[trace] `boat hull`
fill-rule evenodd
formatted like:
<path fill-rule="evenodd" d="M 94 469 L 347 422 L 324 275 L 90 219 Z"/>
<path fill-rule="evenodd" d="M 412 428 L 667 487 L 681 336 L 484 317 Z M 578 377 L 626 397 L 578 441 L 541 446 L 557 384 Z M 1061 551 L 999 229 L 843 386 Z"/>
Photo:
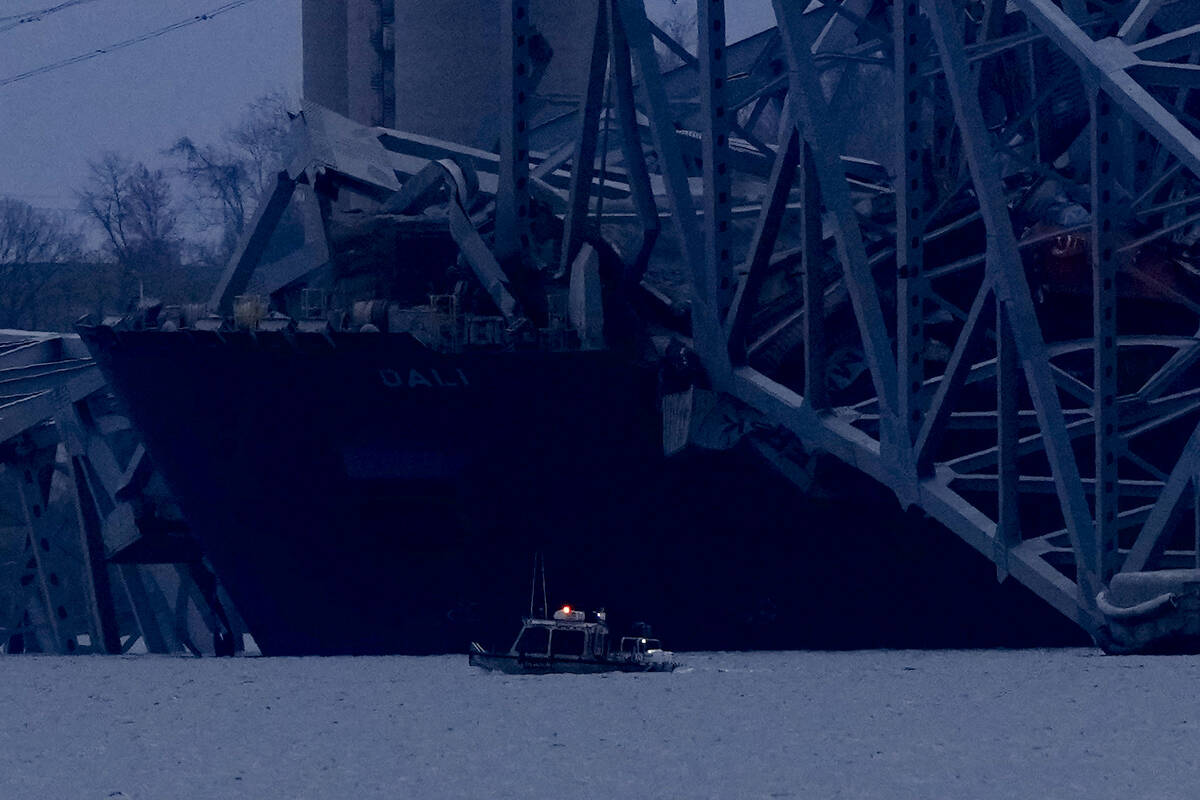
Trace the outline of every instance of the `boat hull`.
<path fill-rule="evenodd" d="M 469 654 L 469 665 L 491 671 L 496 671 L 508 674 L 594 674 L 612 672 L 637 673 L 664 672 L 673 672 L 678 665 L 672 662 L 657 662 L 653 663 L 619 660 L 558 659 L 473 652 Z"/>

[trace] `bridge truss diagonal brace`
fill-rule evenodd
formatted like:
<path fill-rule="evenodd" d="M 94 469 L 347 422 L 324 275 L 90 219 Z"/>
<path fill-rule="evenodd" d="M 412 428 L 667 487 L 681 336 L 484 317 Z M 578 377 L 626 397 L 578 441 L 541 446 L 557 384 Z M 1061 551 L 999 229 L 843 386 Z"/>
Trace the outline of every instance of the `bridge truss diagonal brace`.
<path fill-rule="evenodd" d="M 1200 469 L 1200 424 L 1198 424 L 1189 438 L 1178 461 L 1172 470 L 1142 529 L 1139 533 L 1121 568 L 1121 572 L 1136 572 L 1144 570 L 1151 565 L 1155 557 L 1161 553 L 1166 543 L 1165 539 L 1169 534 L 1182 509 L 1181 503 L 1189 485 Z"/>
<path fill-rule="evenodd" d="M 81 547 L 84 558 L 84 569 L 88 576 L 87 589 L 87 601 L 93 627 L 98 636 L 96 643 L 106 654 L 120 653 L 120 636 L 103 536 L 104 513 L 96 499 L 105 487 L 95 485 L 95 480 L 88 473 L 88 428 L 79 410 L 79 403 L 84 402 L 84 398 L 74 399 L 66 389 L 54 391 L 56 406 L 55 421 L 61 432 L 62 439 L 68 458 L 67 474 L 73 484 Z"/>
<path fill-rule="evenodd" d="M 1165 60 L 1189 55 L 1200 49 L 1200 24 L 1194 24 L 1181 29 L 1134 44 L 1130 48 L 1139 58 L 1154 60 Z"/>
<path fill-rule="evenodd" d="M 246 226 L 241 239 L 209 301 L 209 307 L 223 315 L 232 315 L 234 298 L 244 290 L 258 265 L 291 199 L 297 184 L 284 170 L 277 175 L 275 186 L 269 196 L 261 201 L 252 219 Z"/>
<path fill-rule="evenodd" d="M 120 564 L 119 573 L 127 595 L 142 638 L 149 653 L 179 653 L 183 648 L 176 634 L 175 627 L 172 622 L 170 608 L 153 576 L 144 575 L 137 564 Z"/>
<path fill-rule="evenodd" d="M 981 317 L 987 309 L 988 302 L 993 290 L 992 281 L 989 275 L 978 291 L 953 350 L 917 438 L 914 448 L 918 474 L 931 474 L 933 458 L 948 424 L 958 394 L 964 385 L 971 366 L 971 355 L 982 336 Z"/>
<path fill-rule="evenodd" d="M 769 267 L 790 192 L 795 180 L 796 170 L 800 163 L 801 149 L 797 130 L 792 122 L 783 127 L 769 180 L 765 201 L 758 217 L 741 278 L 725 323 L 726 335 L 730 343 L 731 352 L 737 361 L 745 361 L 745 329 Z"/>
<path fill-rule="evenodd" d="M 1046 445 L 1047 453 L 1074 554 L 1081 599 L 1090 609 L 1102 587 L 1092 565 L 1099 562 L 1094 526 L 1051 370 L 1048 353 L 1037 320 L 1008 211 L 997 165 L 993 159 L 979 101 L 960 40 L 954 7 L 950 0 L 922 0 L 936 40 L 981 211 L 987 230 L 987 271 L 992 277 L 998 299 L 1004 303 L 1011 319 L 1014 342 L 1019 353 Z"/>
<path fill-rule="evenodd" d="M 643 149 L 638 120 L 630 49 L 628 39 L 620 20 L 620 12 L 615 4 L 617 0 L 604 0 L 609 12 L 609 38 L 611 46 L 612 85 L 616 111 L 617 126 L 622 156 L 628 175 L 630 189 L 642 230 L 641 241 L 628 277 L 630 284 L 637 284 L 643 277 L 648 265 L 651 253 L 661 231 L 661 225 Z"/>
<path fill-rule="evenodd" d="M 801 36 L 803 5 L 786 0 L 773 0 L 791 69 L 791 94 L 800 133 L 810 148 L 824 202 L 834 222 L 835 240 L 873 383 L 880 405 L 880 442 L 888 452 L 895 450 L 898 440 L 896 413 L 897 367 L 874 280 L 870 268 L 857 218 L 853 209 L 837 142 L 841 140 L 828 122 L 829 115 L 817 68 L 813 61 L 810 46 Z"/>
<path fill-rule="evenodd" d="M 1143 36 L 1148 25 L 1163 4 L 1164 0 L 1139 0 L 1138 4 L 1121 25 L 1117 34 L 1117 38 L 1126 43 L 1132 43 L 1137 41 Z"/>
<path fill-rule="evenodd" d="M 1012 0 L 1039 29 L 1078 66 L 1086 84 L 1101 89 L 1135 121 L 1154 137 L 1189 170 L 1200 176 L 1200 140 L 1125 70 L 1138 64 L 1139 60 L 1133 50 L 1117 39 L 1096 42 L 1050 0 Z"/>
<path fill-rule="evenodd" d="M 687 175 L 649 26 L 643 3 L 639 0 L 614 0 L 638 72 L 647 102 L 646 111 L 655 145 L 659 154 L 667 191 L 667 196 L 683 259 L 689 270 L 692 293 L 692 326 L 696 349 L 714 387 L 720 389 L 727 385 L 732 368 L 722 324 L 719 318 L 717 293 L 719 286 L 716 276 L 708 274 L 711 263 L 698 245 L 707 240 L 699 231 Z"/>
<path fill-rule="evenodd" d="M 586 222 L 595 166 L 599 121 L 603 105 L 609 67 L 610 48 L 607 3 L 599 0 L 592 14 L 594 25 L 587 83 L 580 110 L 580 126 L 573 153 L 568 208 L 565 218 L 559 272 L 565 274 L 579 250 Z"/>
<path fill-rule="evenodd" d="M 29 594 L 36 597 L 46 627 L 37 635 L 43 648 L 51 652 L 62 654 L 68 652 L 65 631 L 61 629 L 56 609 L 60 586 L 48 580 L 46 575 L 51 571 L 46 563 L 51 550 L 58 542 L 51 544 L 48 536 L 46 551 L 39 546 L 44 534 L 49 533 L 45 514 L 47 495 L 38 477 L 39 467 L 53 463 L 53 455 L 48 459 L 44 453 L 34 453 L 24 459 L 24 463 L 16 464 L 16 469 L 6 470 L 8 478 L 16 491 L 25 534 L 26 548 L 20 559 L 30 556 L 31 560 L 25 569 L 33 568 L 34 583 Z M 32 617 L 36 611 L 26 606 Z"/>

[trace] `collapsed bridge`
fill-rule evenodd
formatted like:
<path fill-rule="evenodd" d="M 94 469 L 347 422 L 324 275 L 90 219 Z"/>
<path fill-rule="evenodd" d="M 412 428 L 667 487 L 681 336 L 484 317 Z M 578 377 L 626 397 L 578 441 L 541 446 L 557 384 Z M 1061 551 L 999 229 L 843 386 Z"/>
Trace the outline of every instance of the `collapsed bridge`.
<path fill-rule="evenodd" d="M 0 653 L 36 652 L 59 654 L 106 652 L 194 653 L 241 650 L 244 628 L 221 591 L 170 494 L 78 336 L 58 333 L 0 330 Z"/>
<path fill-rule="evenodd" d="M 749 415 L 790 430 L 807 447 L 833 454 L 890 487 L 903 504 L 916 504 L 1113 650 L 1195 646 L 1200 519 L 1196 517 L 1197 428 L 1195 190 L 1200 155 L 1194 94 L 1200 13 L 1183 3 L 915 2 L 811 6 L 782 0 L 774 4 L 790 80 L 761 215 L 744 259 L 726 258 L 729 205 L 722 181 L 728 165 L 730 75 L 724 63 L 720 4 L 700 4 L 700 62 L 706 186 L 702 238 L 687 231 L 694 218 L 682 190 L 671 196 L 681 239 L 705 244 L 690 255 L 694 342 L 713 388 L 737 400 Z M 850 328 L 863 373 L 847 385 L 831 386 L 831 342 L 845 339 Z M 789 193 L 803 195 L 798 245 L 786 254 L 776 248 Z M 888 179 L 873 187 L 854 182 L 846 159 L 867 155 L 885 166 Z M 848 149 L 865 125 L 884 127 L 892 152 L 869 153 Z M 802 355 L 790 363 L 760 356 L 774 338 L 792 335 Z M 797 277 L 790 293 L 771 286 L 785 269 Z M 676 143 L 664 123 L 655 142 L 664 154 Z"/>
<path fill-rule="evenodd" d="M 540 118 L 522 99 L 527 86 L 529 2 L 502 3 L 511 67 L 503 91 L 496 244 L 520 240 L 525 210 L 555 158 L 533 164 L 526 154 L 538 146 L 572 167 L 563 209 L 562 265 L 575 259 L 590 201 L 615 179 L 628 190 L 624 208 L 610 200 L 599 214 L 629 213 L 642 240 L 625 251 L 636 267 L 657 235 L 681 267 L 691 339 L 704 376 L 666 408 L 698 409 L 701 393 L 716 392 L 726 411 L 753 425 L 785 429 L 807 450 L 827 452 L 889 486 L 904 505 L 917 505 L 1113 650 L 1173 647 L 1200 632 L 1200 483 L 1200 379 L 1198 221 L 1200 11 L 1188 3 L 1018 0 L 811 3 L 775 0 L 778 29 L 742 43 L 725 42 L 725 2 L 699 2 L 695 55 L 665 37 L 634 0 L 582 4 L 594 42 L 582 102 L 569 120 Z M 656 38 L 686 63 L 660 77 Z M 538 135 L 574 127 L 572 141 L 539 142 Z M 738 218 L 758 200 L 752 228 Z"/>
<path fill-rule="evenodd" d="M 659 364 L 662 447 L 722 448 L 744 440 L 805 490 L 812 485 L 811 454 L 827 454 L 888 488 L 905 507 L 919 508 L 1114 652 L 1196 648 L 1200 637 L 1200 201 L 1199 9 L 1186 2 L 1050 0 L 774 2 L 777 27 L 728 43 L 724 2 L 698 2 L 695 52 L 651 22 L 639 0 L 595 0 L 549 11 L 527 0 L 494 3 L 503 35 L 486 39 L 503 68 L 417 74 L 398 71 L 415 52 L 396 46 L 406 19 L 401 3 L 349 3 L 374 10 L 377 71 L 350 43 L 333 41 L 344 81 L 312 82 L 297 127 L 301 148 L 259 210 L 206 309 L 153 308 L 120 323 L 81 328 L 93 350 L 138 352 L 168 375 L 181 352 L 215 366 L 219 349 L 284 376 L 282 352 L 330 362 L 336 350 L 371 365 L 423 415 L 483 412 L 462 399 L 500 359 L 529 366 L 522 352 L 596 360 L 604 354 Z M 404 464 L 359 439 L 329 457 L 329 474 L 361 493 L 385 479 L 443 476 L 460 467 L 449 452 L 477 441 L 425 443 L 418 425 L 391 419 L 378 436 L 406 443 Z M 630 400 L 644 385 L 615 379 L 583 409 L 595 429 L 577 434 L 596 453 L 640 419 Z M 467 144 L 404 129 L 423 120 L 415 97 L 454 97 L 468 98 L 480 138 Z M 305 396 L 311 408 L 377 399 L 380 388 L 340 372 L 350 393 L 289 379 L 269 393 L 274 410 Z M 502 407 L 539 433 L 577 398 L 532 390 L 535 373 Z M 351 605 L 371 618 L 338 623 L 384 649 L 384 571 Z M 284 453 L 308 456 L 292 440 L 299 428 L 313 451 L 330 444 L 298 411 L 273 430 Z M 324 516 L 321 481 L 294 497 L 265 477 L 259 491 Z M 381 360 L 377 334 L 403 334 L 406 362 Z M 235 600 L 253 631 L 257 590 L 247 578 Z M 501 431 L 504 415 L 487 430 L 500 454 L 529 445 Z M 264 565 L 297 548 L 280 525 L 277 545 L 261 547 Z M 313 572 L 314 580 L 370 585 L 360 564 L 344 575 Z M 250 502 L 257 494 L 213 479 L 207 489 Z M 217 391 L 185 399 L 200 414 L 224 401 Z M 279 653 L 317 647 L 307 633 L 274 645 Z M 152 433 L 160 444 L 187 433 L 166 420 Z M 217 531 L 221 505 L 192 500 Z M 246 427 L 220 441 L 233 449 L 260 432 Z M 362 507 L 395 512 L 379 493 L 361 496 Z M 328 560 L 336 553 L 315 537 L 305 544 Z M 277 516 L 262 510 L 256 530 L 271 531 Z M 198 468 L 176 458 L 175 476 Z M 427 78 L 425 93 L 400 91 Z M 444 588 L 431 580 L 421 600 Z"/>

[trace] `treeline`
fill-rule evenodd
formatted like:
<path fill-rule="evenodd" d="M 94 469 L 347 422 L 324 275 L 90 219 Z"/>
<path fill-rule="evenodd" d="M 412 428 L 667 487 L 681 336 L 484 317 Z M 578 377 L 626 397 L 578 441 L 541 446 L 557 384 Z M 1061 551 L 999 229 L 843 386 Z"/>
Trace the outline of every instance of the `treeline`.
<path fill-rule="evenodd" d="M 262 195 L 286 156 L 289 126 L 288 99 L 276 92 L 251 103 L 240 120 L 214 143 L 198 143 L 185 136 L 163 153 L 161 163 L 151 165 L 111 152 L 90 163 L 76 195 L 85 222 L 72 221 L 67 215 L 39 209 L 18 200 L 0 198 L 0 328 L 39 330 L 69 330 L 82 315 L 123 313 L 143 298 L 161 298 L 171 302 L 202 302 L 207 300 Z"/>

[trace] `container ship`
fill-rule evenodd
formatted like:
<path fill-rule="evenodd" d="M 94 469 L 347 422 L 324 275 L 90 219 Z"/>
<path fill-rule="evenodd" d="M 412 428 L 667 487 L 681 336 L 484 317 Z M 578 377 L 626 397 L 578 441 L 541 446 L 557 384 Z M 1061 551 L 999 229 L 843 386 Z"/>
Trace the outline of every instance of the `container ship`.
<path fill-rule="evenodd" d="M 501 646 L 515 614 L 526 610 L 534 553 L 545 557 L 551 600 L 603 607 L 623 626 L 646 620 L 683 649 L 1080 644 L 1081 634 L 1016 583 L 997 584 L 989 566 L 952 535 L 900 510 L 894 500 L 867 479 L 829 464 L 813 493 L 802 495 L 746 448 L 663 458 L 658 413 L 659 370 L 635 365 L 607 351 L 436 353 L 407 333 L 172 329 L 169 321 L 132 330 L 121 323 L 80 327 L 81 333 L 130 415 L 216 571 L 264 655 L 309 655 L 461 652 L 471 640 Z M 947 592 L 964 600 L 959 610 L 941 607 Z M 993 609 L 989 626 L 978 625 L 979 609 Z"/>

